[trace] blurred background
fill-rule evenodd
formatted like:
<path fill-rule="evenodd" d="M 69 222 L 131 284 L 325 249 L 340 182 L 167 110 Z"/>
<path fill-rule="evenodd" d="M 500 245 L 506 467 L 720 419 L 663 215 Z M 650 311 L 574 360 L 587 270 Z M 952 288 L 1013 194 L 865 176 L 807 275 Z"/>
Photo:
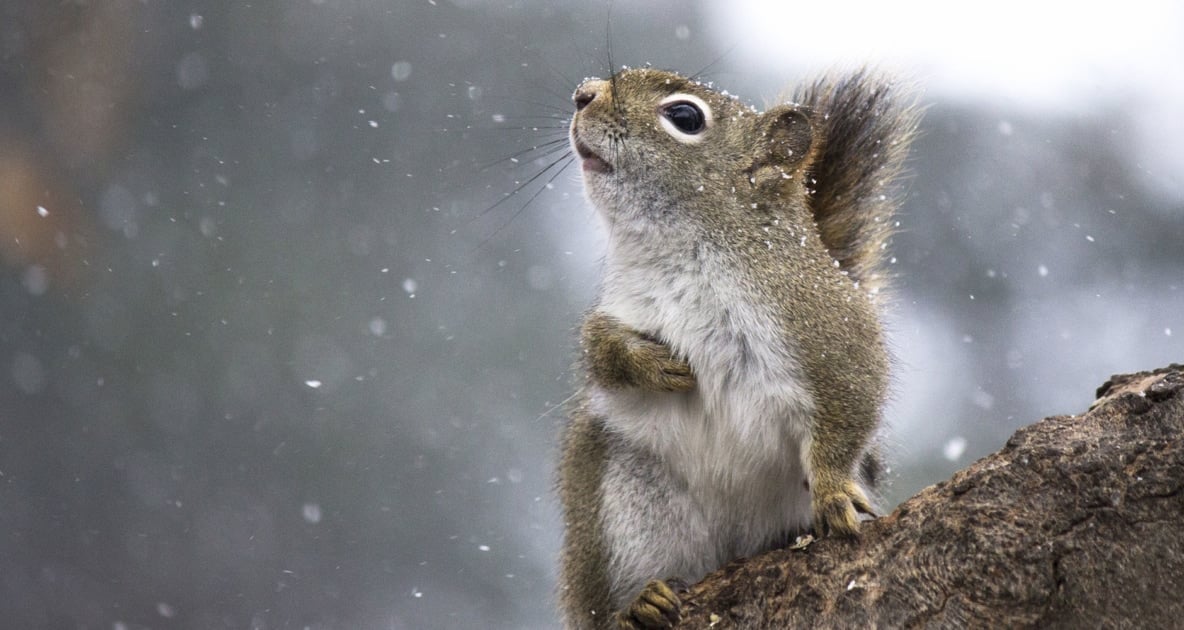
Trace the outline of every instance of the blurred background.
<path fill-rule="evenodd" d="M 928 107 L 895 252 L 898 283 L 889 323 L 898 363 L 888 442 L 895 445 L 891 505 L 1001 446 L 1013 430 L 1047 415 L 1081 413 L 1108 375 L 1184 361 L 1184 10 L 1170 3 L 1132 2 L 1114 10 L 998 1 L 970 8 L 940 3 L 615 2 L 590 2 L 307 0 L 155 2 L 127 0 L 40 2 L 0 1 L 0 618 L 13 628 L 543 628 L 555 625 L 552 598 L 560 525 L 550 487 L 561 404 L 572 393 L 575 325 L 594 295 L 603 243 L 599 221 L 581 198 L 578 173 L 542 144 L 562 137 L 572 89 L 582 77 L 609 74 L 608 43 L 615 63 L 705 72 L 715 84 L 763 108 L 784 87 L 828 68 L 869 62 L 913 76 Z"/>

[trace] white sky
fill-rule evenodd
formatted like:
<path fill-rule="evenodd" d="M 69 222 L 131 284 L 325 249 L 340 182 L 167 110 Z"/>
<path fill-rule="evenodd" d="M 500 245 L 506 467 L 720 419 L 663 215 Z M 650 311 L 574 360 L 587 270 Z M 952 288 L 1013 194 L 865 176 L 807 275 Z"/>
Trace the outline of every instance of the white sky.
<path fill-rule="evenodd" d="M 1087 112 L 1097 107 L 1130 109 L 1139 136 L 1132 143 L 1132 157 L 1145 162 L 1167 188 L 1163 192 L 1178 196 L 1184 193 L 1184 2 L 1138 0 L 1108 3 L 1001 0 L 988 3 L 938 2 L 921 0 L 885 1 L 781 2 L 766 0 L 734 0 L 711 4 L 707 21 L 722 48 L 736 46 L 731 58 L 748 67 L 765 71 L 791 70 L 798 74 L 807 69 L 867 63 L 901 69 L 919 78 L 929 99 L 984 99 L 1001 108 L 1046 109 L 1068 113 Z"/>

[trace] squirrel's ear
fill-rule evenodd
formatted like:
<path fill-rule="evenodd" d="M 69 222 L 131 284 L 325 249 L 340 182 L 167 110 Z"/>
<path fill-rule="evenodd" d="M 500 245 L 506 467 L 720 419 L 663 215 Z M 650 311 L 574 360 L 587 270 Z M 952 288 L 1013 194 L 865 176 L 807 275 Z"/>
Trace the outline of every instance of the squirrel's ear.
<path fill-rule="evenodd" d="M 759 136 L 754 145 L 753 163 L 749 170 L 750 182 L 758 186 L 777 180 L 794 179 L 797 173 L 807 167 L 813 141 L 812 125 L 809 117 L 798 108 L 790 105 L 780 105 L 762 114 L 758 130 Z"/>

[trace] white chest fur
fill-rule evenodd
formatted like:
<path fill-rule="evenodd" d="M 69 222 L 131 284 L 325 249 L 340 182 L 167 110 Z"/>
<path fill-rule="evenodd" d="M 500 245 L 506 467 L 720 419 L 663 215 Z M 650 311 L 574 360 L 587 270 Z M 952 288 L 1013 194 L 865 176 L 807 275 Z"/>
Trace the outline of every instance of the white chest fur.
<path fill-rule="evenodd" d="M 701 573 L 729 559 L 763 550 L 778 536 L 809 523 L 809 499 L 803 455 L 808 448 L 813 403 L 795 355 L 796 349 L 771 310 L 755 302 L 723 255 L 700 247 L 693 256 L 640 259 L 635 252 L 610 251 L 599 309 L 641 332 L 655 335 L 688 360 L 697 379 L 697 387 L 689 392 L 669 393 L 629 390 L 594 390 L 591 403 L 613 431 L 633 445 L 652 453 L 662 470 L 686 490 L 680 517 L 696 523 L 692 531 L 680 532 L 689 549 L 672 551 L 668 567 L 637 567 L 638 572 Z M 637 536 L 637 532 L 621 532 L 620 537 Z"/>

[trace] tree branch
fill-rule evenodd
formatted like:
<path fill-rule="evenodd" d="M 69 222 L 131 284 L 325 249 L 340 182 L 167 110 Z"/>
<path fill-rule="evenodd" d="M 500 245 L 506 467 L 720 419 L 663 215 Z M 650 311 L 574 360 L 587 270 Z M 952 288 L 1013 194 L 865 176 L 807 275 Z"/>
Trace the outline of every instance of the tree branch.
<path fill-rule="evenodd" d="M 1184 625 L 1184 364 L 1153 371 L 1113 377 L 1097 390 L 1097 400 L 1085 415 L 1051 417 L 1015 432 L 1004 448 L 909 499 L 889 515 L 864 524 L 859 540 L 823 539 L 801 550 L 782 549 L 731 564 L 706 577 L 683 596 L 684 628 L 1057 627 L 1168 628 Z"/>

